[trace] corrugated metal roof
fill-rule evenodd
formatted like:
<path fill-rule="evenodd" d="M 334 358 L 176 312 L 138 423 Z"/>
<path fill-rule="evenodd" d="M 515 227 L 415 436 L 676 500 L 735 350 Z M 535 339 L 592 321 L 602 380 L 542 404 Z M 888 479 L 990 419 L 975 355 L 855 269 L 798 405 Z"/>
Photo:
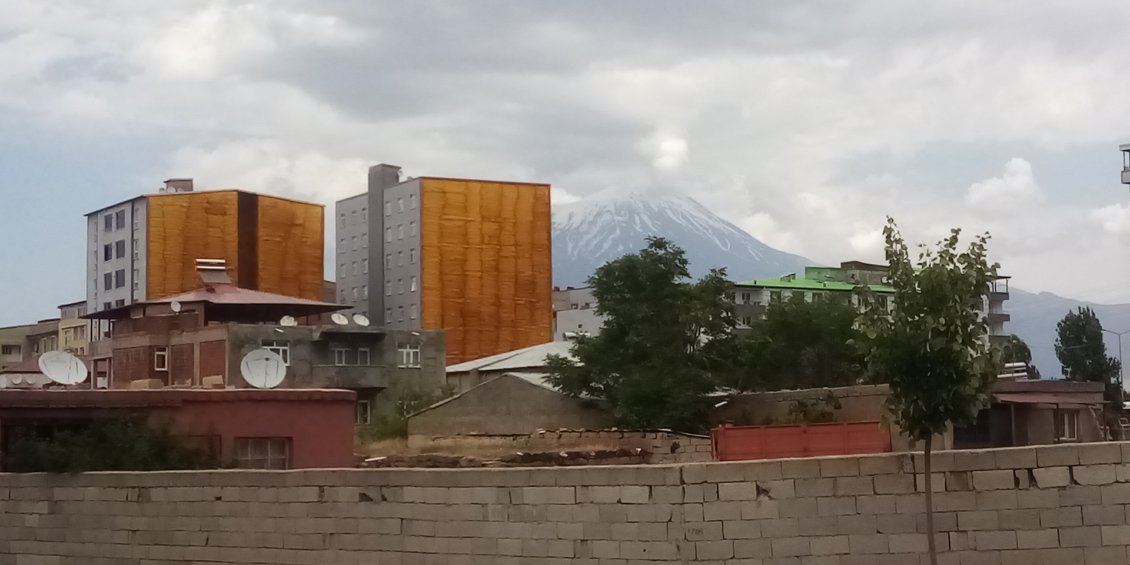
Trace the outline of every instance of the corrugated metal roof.
<path fill-rule="evenodd" d="M 999 393 L 994 395 L 996 400 L 1003 403 L 1018 404 L 1040 404 L 1073 405 L 1103 404 L 1102 400 L 1095 400 L 1092 395 L 1086 394 L 1077 394 L 1063 393 L 1059 394 L 1051 393 L 1033 392 L 1031 393 Z"/>
<path fill-rule="evenodd" d="M 515 350 L 461 363 L 447 367 L 447 373 L 456 373 L 469 372 L 474 370 L 483 371 L 514 371 L 522 369 L 540 369 L 546 367 L 546 357 L 552 354 L 570 357 L 571 342 L 549 342 L 542 344 Z"/>

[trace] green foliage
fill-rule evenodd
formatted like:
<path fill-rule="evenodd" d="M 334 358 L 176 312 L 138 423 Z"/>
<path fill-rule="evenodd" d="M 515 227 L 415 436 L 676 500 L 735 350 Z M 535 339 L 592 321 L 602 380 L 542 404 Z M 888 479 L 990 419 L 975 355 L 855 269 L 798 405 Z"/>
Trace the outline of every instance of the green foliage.
<path fill-rule="evenodd" d="M 394 411 L 391 415 L 375 417 L 371 424 L 359 426 L 357 430 L 357 436 L 362 442 L 366 442 L 398 438 L 406 438 L 408 434 L 408 417 L 454 394 L 454 389 L 448 385 L 437 389 L 412 386 L 400 390 L 398 398 L 394 403 Z"/>
<path fill-rule="evenodd" d="M 826 423 L 835 421 L 835 411 L 843 408 L 838 398 L 829 390 L 826 395 L 820 398 L 810 400 L 798 399 L 793 401 L 789 408 L 788 413 L 791 423 L 799 424 Z"/>
<path fill-rule="evenodd" d="M 845 301 L 831 300 L 808 302 L 802 297 L 793 297 L 786 301 L 770 305 L 763 320 L 755 321 L 742 342 L 742 370 L 739 381 L 726 384 L 735 389 L 746 391 L 848 386 L 858 383 L 863 373 L 863 356 L 854 343 L 858 337 L 856 326 L 858 314 L 855 308 Z"/>
<path fill-rule="evenodd" d="M 10 445 L 5 462 L 5 469 L 10 472 L 37 472 L 70 473 L 97 471 L 147 471 L 209 468 L 217 466 L 207 455 L 190 447 L 163 427 L 152 426 L 140 421 L 125 419 L 107 419 L 59 428 L 45 428 L 17 436 Z"/>
<path fill-rule="evenodd" d="M 605 318 L 599 336 L 578 338 L 570 350 L 576 361 L 556 355 L 549 358 L 550 383 L 568 395 L 593 399 L 604 408 L 618 426 L 633 428 L 668 428 L 693 432 L 705 428 L 709 394 L 716 389 L 716 375 L 732 375 L 738 354 L 732 306 L 727 297 L 731 285 L 723 270 L 714 270 L 697 282 L 691 282 L 683 250 L 663 238 L 649 238 L 647 248 L 602 265 L 589 280 L 597 303 L 596 312 Z"/>
<path fill-rule="evenodd" d="M 1017 335 L 1013 334 L 1007 338 L 1007 341 L 999 346 L 1000 361 L 1002 364 L 1015 363 L 1021 363 L 1030 364 L 1032 359 L 1031 351 L 1028 345 L 1020 338 Z"/>
<path fill-rule="evenodd" d="M 1076 381 L 1101 382 L 1107 386 L 1107 400 L 1119 403 L 1123 402 L 1117 381 L 1121 366 L 1117 359 L 1107 356 L 1102 325 L 1093 310 L 1089 308 L 1080 308 L 1075 312 L 1069 312 L 1057 325 L 1057 339 L 1055 345 L 1056 354 L 1068 379 Z"/>
<path fill-rule="evenodd" d="M 965 252 L 958 252 L 960 230 L 954 229 L 949 237 L 939 243 L 936 250 L 922 250 L 914 263 L 893 219 L 889 219 L 884 231 L 890 283 L 895 289 L 895 307 L 889 316 L 874 312 L 867 315 L 864 325 L 867 368 L 873 379 L 891 385 L 888 405 L 896 422 L 909 437 L 916 440 L 926 440 L 945 431 L 950 423 L 960 425 L 973 423 L 977 412 L 988 403 L 991 384 L 997 373 L 996 363 L 989 349 L 986 322 L 982 308 L 998 266 L 987 261 L 987 234 L 974 238 Z"/>

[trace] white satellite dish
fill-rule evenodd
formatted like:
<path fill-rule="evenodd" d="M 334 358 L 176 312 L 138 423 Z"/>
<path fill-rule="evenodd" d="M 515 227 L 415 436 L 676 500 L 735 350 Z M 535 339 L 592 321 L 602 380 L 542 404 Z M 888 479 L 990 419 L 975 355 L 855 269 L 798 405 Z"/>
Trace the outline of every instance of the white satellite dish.
<path fill-rule="evenodd" d="M 362 314 L 354 314 L 352 318 L 353 320 L 358 326 L 367 327 L 371 324 L 371 322 L 368 317 Z"/>
<path fill-rule="evenodd" d="M 344 315 L 340 313 L 335 313 L 331 315 L 331 319 L 333 323 L 339 326 L 347 326 L 349 323 L 349 319 Z"/>
<path fill-rule="evenodd" d="M 265 349 L 256 349 L 243 357 L 240 367 L 241 375 L 246 382 L 253 387 L 263 389 L 275 388 L 282 382 L 286 374 L 286 364 L 278 353 Z"/>
<path fill-rule="evenodd" d="M 85 364 L 78 358 L 68 353 L 60 351 L 52 351 L 44 354 L 39 358 L 38 365 L 42 373 L 53 382 L 64 385 L 74 385 L 84 382 L 88 375 L 88 370 Z"/>
<path fill-rule="evenodd" d="M 294 327 L 298 325 L 297 320 L 293 316 L 287 315 L 281 318 L 279 324 L 285 327 Z"/>
<path fill-rule="evenodd" d="M 175 313 L 179 313 L 183 310 L 182 304 L 178 301 L 172 301 L 170 305 L 171 311 Z"/>

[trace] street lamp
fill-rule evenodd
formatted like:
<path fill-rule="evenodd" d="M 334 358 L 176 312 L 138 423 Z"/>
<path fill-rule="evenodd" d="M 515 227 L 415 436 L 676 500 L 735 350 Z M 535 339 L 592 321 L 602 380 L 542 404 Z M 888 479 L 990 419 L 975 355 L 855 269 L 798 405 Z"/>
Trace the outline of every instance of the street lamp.
<path fill-rule="evenodd" d="M 1126 330 L 1122 332 L 1117 332 L 1103 328 L 1102 331 L 1117 336 L 1118 344 L 1120 368 L 1119 382 L 1121 390 L 1126 391 L 1123 387 L 1125 381 L 1124 378 L 1125 368 L 1123 363 L 1121 337 L 1130 332 L 1130 330 Z"/>

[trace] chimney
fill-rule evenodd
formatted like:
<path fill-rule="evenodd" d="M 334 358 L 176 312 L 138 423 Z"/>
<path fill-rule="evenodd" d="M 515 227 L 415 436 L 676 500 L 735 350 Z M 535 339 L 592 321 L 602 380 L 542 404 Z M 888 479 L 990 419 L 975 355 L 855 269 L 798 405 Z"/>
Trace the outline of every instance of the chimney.
<path fill-rule="evenodd" d="M 172 178 L 164 181 L 164 187 L 160 192 L 167 193 L 193 192 L 193 178 Z"/>
<path fill-rule="evenodd" d="M 369 167 L 369 176 L 368 187 L 370 191 L 376 190 L 381 191 L 400 184 L 401 167 L 384 163 Z"/>

